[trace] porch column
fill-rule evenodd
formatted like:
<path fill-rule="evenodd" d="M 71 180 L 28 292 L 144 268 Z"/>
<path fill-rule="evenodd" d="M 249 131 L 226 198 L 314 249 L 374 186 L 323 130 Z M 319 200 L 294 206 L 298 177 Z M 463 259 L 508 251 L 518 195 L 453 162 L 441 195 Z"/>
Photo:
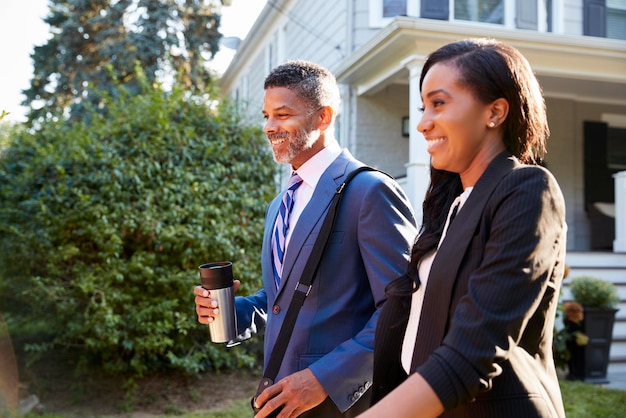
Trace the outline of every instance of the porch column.
<path fill-rule="evenodd" d="M 430 180 L 429 175 L 430 157 L 427 151 L 426 142 L 422 134 L 418 132 L 416 127 L 421 116 L 418 109 L 422 106 L 419 89 L 419 80 L 422 68 L 425 61 L 425 57 L 416 55 L 407 58 L 402 63 L 409 71 L 409 123 L 410 127 L 409 144 L 409 161 L 407 165 L 407 193 L 415 212 L 416 220 L 419 228 L 422 222 L 422 205 Z"/>
<path fill-rule="evenodd" d="M 614 179 L 615 195 L 615 239 L 613 243 L 613 251 L 616 253 L 626 253 L 626 170 L 613 174 Z"/>

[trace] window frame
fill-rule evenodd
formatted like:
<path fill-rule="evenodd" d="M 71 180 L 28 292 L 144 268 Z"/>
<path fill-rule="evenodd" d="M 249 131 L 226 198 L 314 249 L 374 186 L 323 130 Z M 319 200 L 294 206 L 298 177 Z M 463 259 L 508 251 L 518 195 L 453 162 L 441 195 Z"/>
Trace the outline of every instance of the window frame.
<path fill-rule="evenodd" d="M 442 21 L 456 22 L 460 23 L 511 29 L 520 29 L 517 24 L 516 20 L 517 10 L 517 1 L 527 2 L 529 0 L 502 0 L 504 3 L 504 24 L 498 24 L 456 19 L 453 17 L 455 0 L 448 0 L 448 19 Z M 556 24 L 563 8 L 563 0 L 552 0 L 550 13 L 547 12 L 544 6 L 547 0 L 535 0 L 538 12 L 537 23 L 536 32 L 548 32 L 550 28 L 547 21 L 548 14 L 552 15 L 552 33 L 561 26 Z M 372 28 L 381 28 L 389 24 L 396 17 L 383 17 L 383 6 L 384 0 L 369 0 L 369 26 Z M 407 8 L 406 15 L 410 17 L 421 17 L 421 0 L 406 0 Z"/>

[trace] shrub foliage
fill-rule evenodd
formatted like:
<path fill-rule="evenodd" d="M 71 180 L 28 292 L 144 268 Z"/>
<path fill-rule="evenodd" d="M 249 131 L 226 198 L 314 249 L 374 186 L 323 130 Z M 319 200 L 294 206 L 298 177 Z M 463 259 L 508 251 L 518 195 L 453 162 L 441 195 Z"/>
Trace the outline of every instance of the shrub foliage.
<path fill-rule="evenodd" d="M 573 279 L 570 286 L 570 290 L 575 301 L 579 303 L 584 307 L 606 308 L 609 309 L 616 307 L 619 303 L 619 298 L 616 286 L 611 282 L 598 277 L 588 276 L 580 276 Z"/>
<path fill-rule="evenodd" d="M 45 344 L 31 345 L 31 350 L 42 350 L 58 344 L 82 348 L 83 360 L 96 361 L 112 372 L 140 374 L 172 367 L 193 373 L 212 368 L 233 367 L 251 363 L 253 356 L 240 347 L 228 350 L 210 343 L 207 327 L 197 324 L 192 289 L 199 281 L 197 266 L 208 261 L 232 260 L 235 276 L 242 281 L 241 293 L 260 287 L 259 261 L 265 206 L 275 191 L 273 163 L 260 128 L 244 122 L 234 107 L 224 103 L 208 107 L 207 103 L 215 103 L 215 92 L 192 96 L 175 87 L 171 92 L 145 85 L 141 94 L 127 95 L 121 88 L 116 100 L 107 99 L 106 106 L 90 111 L 81 122 L 50 121 L 32 131 L 16 131 L 0 157 L 0 306 L 16 329 L 39 323 L 50 337 Z"/>

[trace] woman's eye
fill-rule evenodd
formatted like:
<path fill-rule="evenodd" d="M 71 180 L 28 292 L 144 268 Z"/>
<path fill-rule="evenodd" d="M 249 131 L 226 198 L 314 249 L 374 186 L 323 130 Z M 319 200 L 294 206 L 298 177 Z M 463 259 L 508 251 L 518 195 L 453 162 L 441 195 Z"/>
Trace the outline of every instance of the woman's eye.
<path fill-rule="evenodd" d="M 435 100 L 431 100 L 430 102 L 419 108 L 418 107 L 418 111 L 423 113 L 427 108 L 436 108 L 446 103 L 445 102 L 445 101 L 441 99 L 433 99 Z"/>

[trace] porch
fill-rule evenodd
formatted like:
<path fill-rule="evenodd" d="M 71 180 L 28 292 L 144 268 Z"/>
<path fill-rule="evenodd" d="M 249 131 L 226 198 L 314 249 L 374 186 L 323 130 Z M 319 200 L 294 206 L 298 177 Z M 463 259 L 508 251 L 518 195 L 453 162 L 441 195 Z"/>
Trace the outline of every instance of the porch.
<path fill-rule="evenodd" d="M 599 277 L 614 283 L 617 287 L 620 300 L 613 330 L 613 340 L 610 351 L 610 358 L 609 369 L 613 372 L 626 372 L 626 253 L 604 252 L 581 252 L 571 251 L 566 254 L 566 262 L 570 269 L 568 277 L 563 281 L 562 300 L 571 300 L 571 294 L 569 288 L 572 278 L 585 275 Z"/>

